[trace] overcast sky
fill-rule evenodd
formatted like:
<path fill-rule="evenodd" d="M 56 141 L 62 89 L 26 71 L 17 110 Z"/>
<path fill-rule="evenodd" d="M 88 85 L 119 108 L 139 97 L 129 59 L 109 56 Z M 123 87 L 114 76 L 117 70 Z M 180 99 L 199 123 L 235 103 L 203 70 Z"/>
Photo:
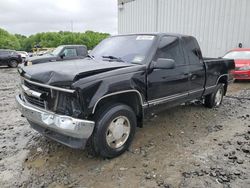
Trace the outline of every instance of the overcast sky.
<path fill-rule="evenodd" d="M 72 31 L 72 22 L 73 24 L 73 31 L 82 32 L 89 30 L 97 31 L 102 32 L 107 32 L 113 34 L 117 34 L 117 0 L 0 0 L 0 28 L 4 28 L 11 33 L 17 33 L 27 35 L 33 34 L 38 32 L 55 31 Z"/>

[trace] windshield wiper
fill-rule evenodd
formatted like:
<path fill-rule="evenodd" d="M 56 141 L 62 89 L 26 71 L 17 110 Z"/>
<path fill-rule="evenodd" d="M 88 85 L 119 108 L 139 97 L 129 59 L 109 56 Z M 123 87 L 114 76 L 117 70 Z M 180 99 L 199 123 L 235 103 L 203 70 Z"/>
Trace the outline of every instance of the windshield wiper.
<path fill-rule="evenodd" d="M 101 57 L 113 60 L 118 60 L 122 62 L 125 62 L 122 58 L 113 56 L 103 56 Z"/>

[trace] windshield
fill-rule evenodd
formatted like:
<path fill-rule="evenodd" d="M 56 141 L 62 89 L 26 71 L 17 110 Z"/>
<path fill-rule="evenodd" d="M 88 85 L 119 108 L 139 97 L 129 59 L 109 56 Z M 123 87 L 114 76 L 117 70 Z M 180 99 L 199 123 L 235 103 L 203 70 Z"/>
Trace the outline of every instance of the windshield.
<path fill-rule="evenodd" d="M 250 51 L 234 51 L 227 53 L 224 57 L 224 58 L 233 59 L 238 59 L 242 60 L 246 59 L 250 59 Z"/>
<path fill-rule="evenodd" d="M 106 60 L 104 59 L 115 60 L 119 60 L 132 63 L 143 63 L 149 51 L 151 46 L 152 46 L 155 36 L 151 35 L 131 35 L 127 36 L 117 36 L 109 38 L 104 40 L 97 46 L 92 50 L 90 54 L 93 58 L 97 59 Z"/>
<path fill-rule="evenodd" d="M 51 55 L 58 56 L 61 51 L 64 47 L 62 46 L 57 47 L 54 51 L 53 49 L 53 52 L 51 54 Z"/>

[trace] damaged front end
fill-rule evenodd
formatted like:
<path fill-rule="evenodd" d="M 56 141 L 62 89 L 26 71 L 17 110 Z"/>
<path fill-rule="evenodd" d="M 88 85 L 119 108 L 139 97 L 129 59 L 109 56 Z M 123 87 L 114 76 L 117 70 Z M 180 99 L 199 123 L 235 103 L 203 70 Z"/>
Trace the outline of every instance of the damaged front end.
<path fill-rule="evenodd" d="M 83 110 L 80 104 L 79 97 L 76 91 L 71 89 L 47 85 L 36 82 L 31 81 L 25 78 L 21 77 L 21 94 L 16 97 L 17 104 L 21 112 L 27 119 L 31 125 L 34 129 L 48 137 L 64 144 L 71 147 L 76 148 L 84 148 L 88 138 L 90 137 L 93 131 L 94 127 L 94 122 L 89 120 L 83 119 Z"/>
<path fill-rule="evenodd" d="M 79 98 L 76 91 L 74 90 L 69 89 L 65 88 L 51 86 L 34 82 L 31 81 L 21 77 L 22 81 L 21 88 L 22 94 L 25 100 L 29 103 L 40 108 L 62 115 L 73 116 L 71 117 L 77 118 L 81 118 L 82 116 L 83 109 L 81 108 Z"/>

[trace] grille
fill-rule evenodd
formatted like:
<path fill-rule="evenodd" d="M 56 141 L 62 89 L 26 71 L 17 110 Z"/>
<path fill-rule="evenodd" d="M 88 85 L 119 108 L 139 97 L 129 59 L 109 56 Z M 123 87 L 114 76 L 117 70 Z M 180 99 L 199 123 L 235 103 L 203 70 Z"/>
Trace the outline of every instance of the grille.
<path fill-rule="evenodd" d="M 38 106 L 45 109 L 45 100 L 40 99 L 30 96 L 29 96 L 26 94 L 24 94 L 26 100 L 30 103 L 36 106 Z"/>
<path fill-rule="evenodd" d="M 50 89 L 48 88 L 46 88 L 32 84 L 30 83 L 25 80 L 24 83 L 25 86 L 32 90 L 37 91 L 37 92 L 42 93 L 46 92 L 48 95 L 50 93 Z"/>
<path fill-rule="evenodd" d="M 30 96 L 24 93 L 24 95 L 27 101 L 32 104 L 34 105 L 45 109 L 45 103 L 46 101 L 42 99 L 37 98 L 32 96 Z M 50 94 L 50 89 L 48 88 L 46 88 L 32 84 L 26 81 L 24 81 L 24 85 L 30 89 L 40 93 L 47 93 L 47 96 L 51 95 Z"/>

